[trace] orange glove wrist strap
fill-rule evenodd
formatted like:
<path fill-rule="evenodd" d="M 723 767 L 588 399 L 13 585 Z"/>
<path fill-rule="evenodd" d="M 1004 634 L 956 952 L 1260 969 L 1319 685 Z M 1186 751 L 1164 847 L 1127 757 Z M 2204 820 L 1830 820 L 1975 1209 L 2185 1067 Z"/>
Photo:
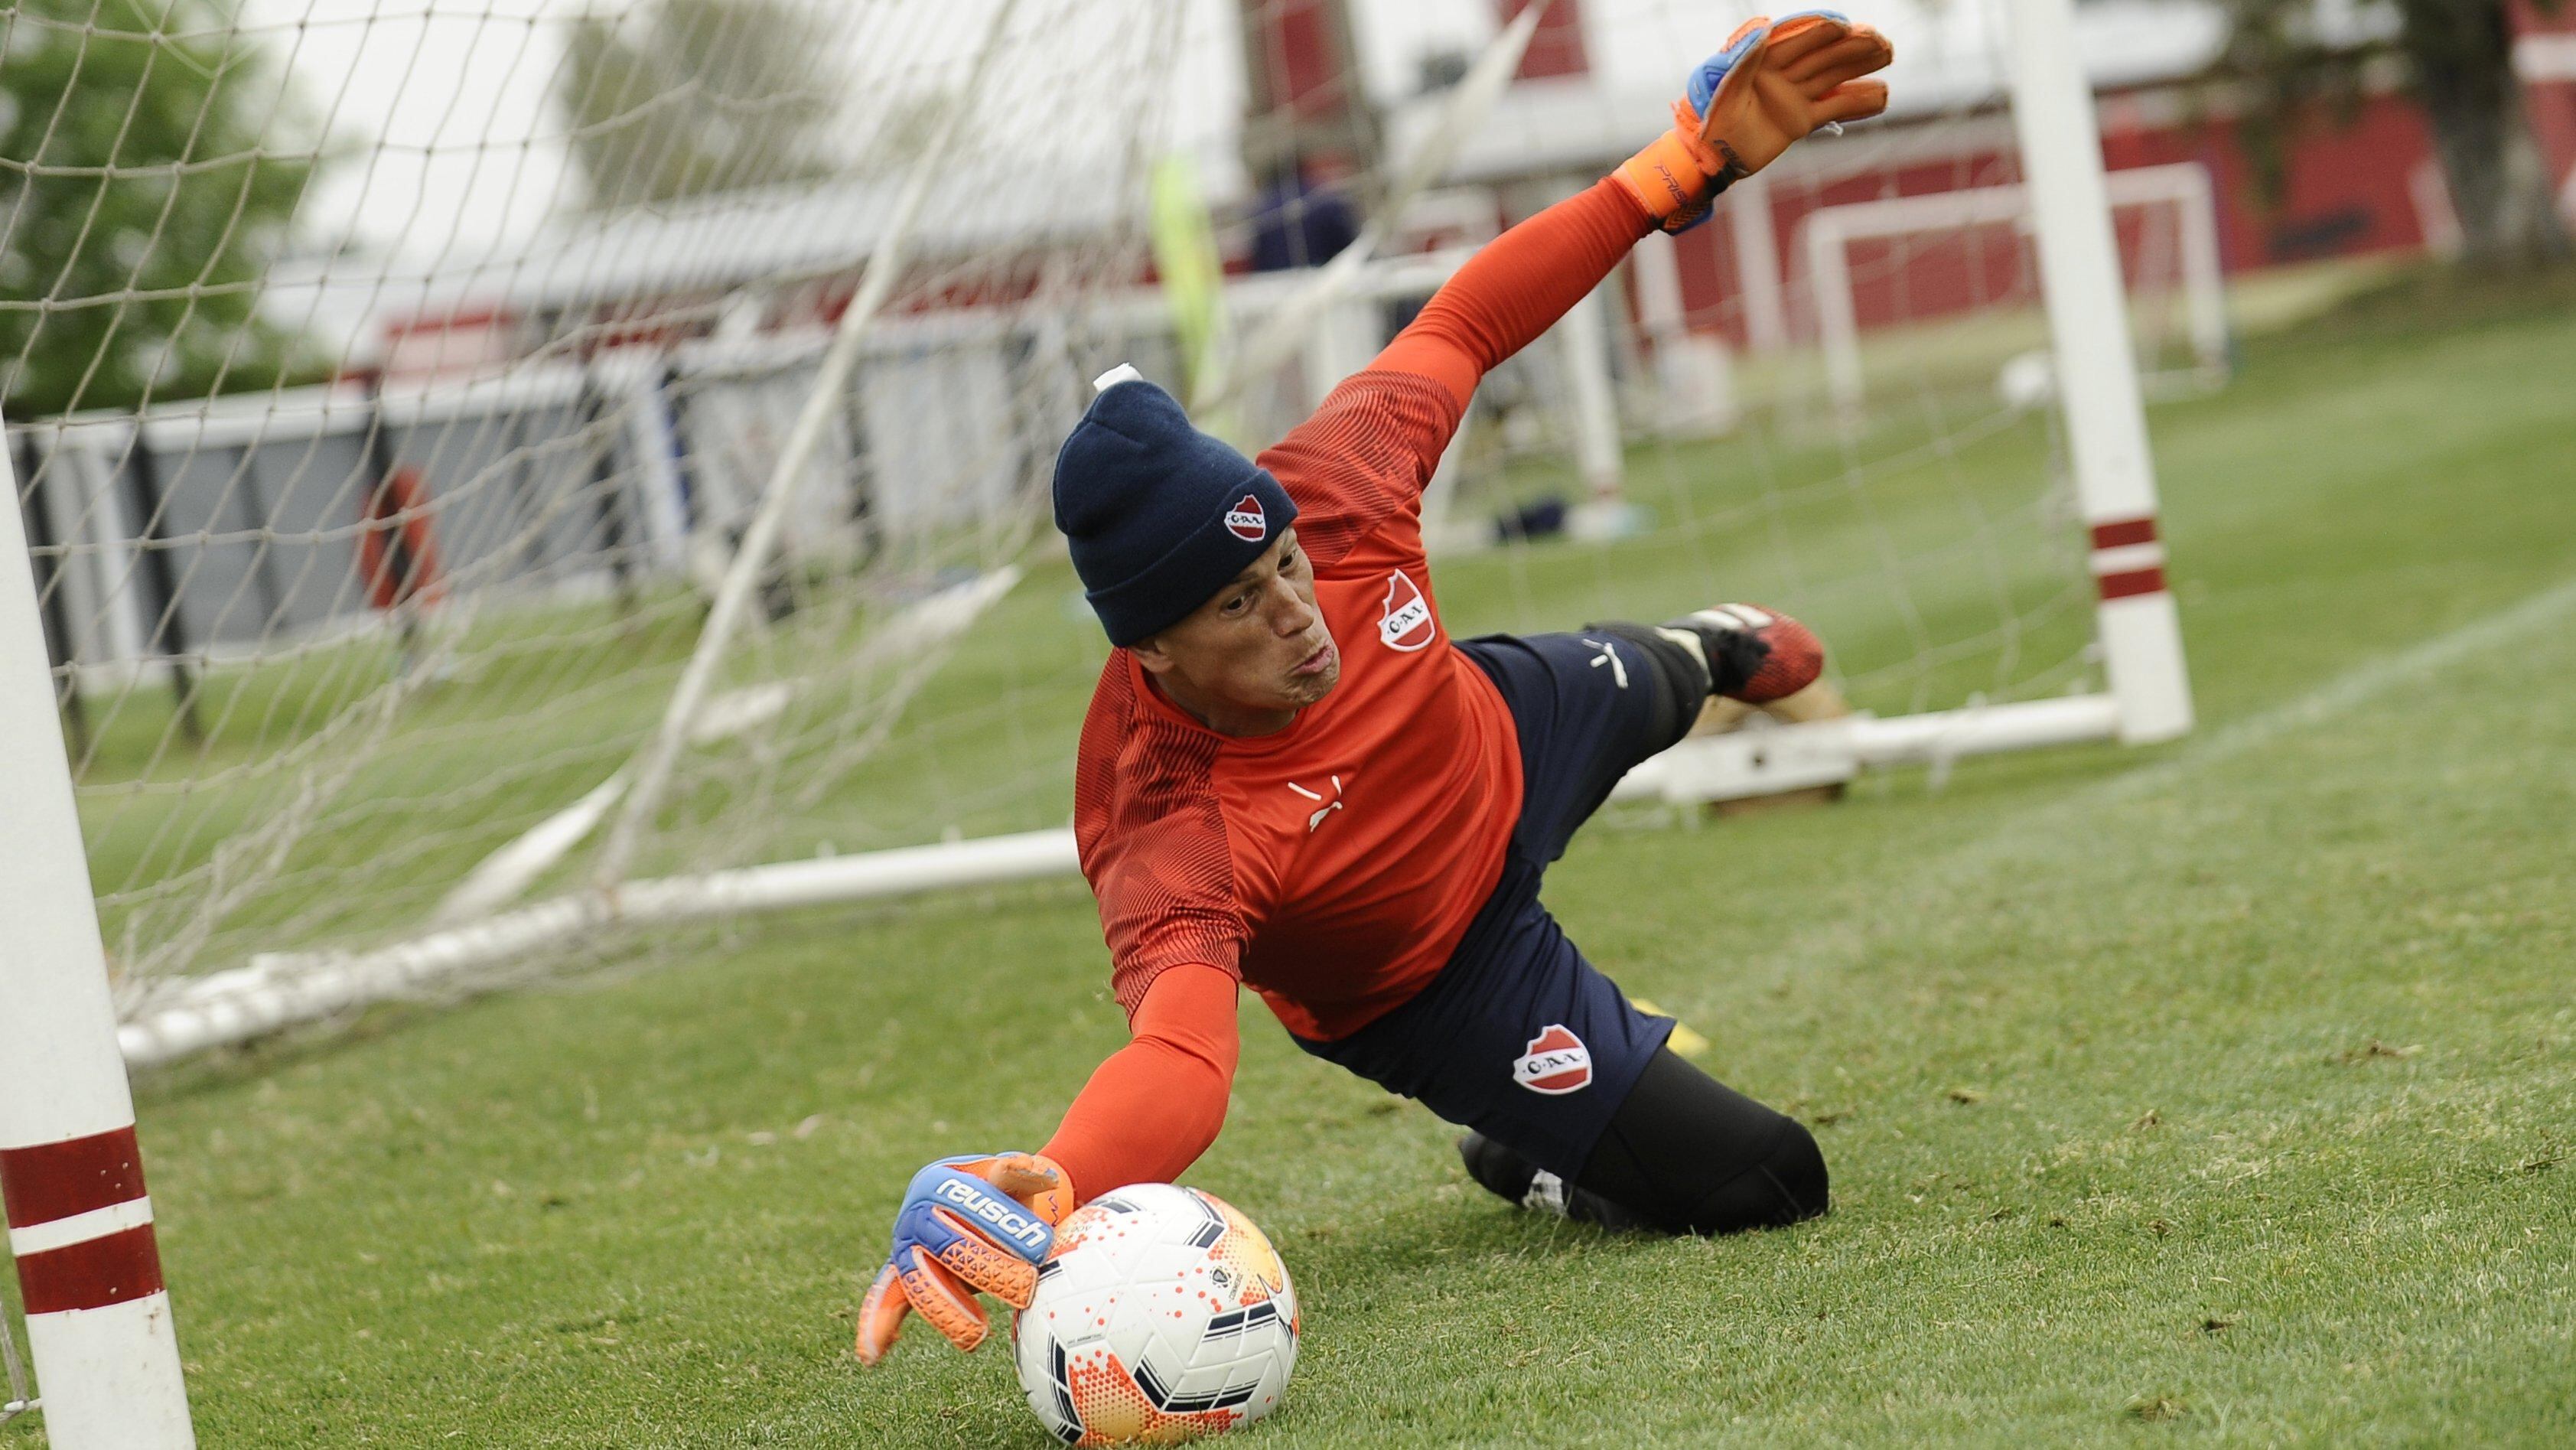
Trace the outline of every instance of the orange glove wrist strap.
<path fill-rule="evenodd" d="M 1677 231 L 1696 222 L 1737 172 L 1724 155 L 1701 136 L 1702 119 L 1684 99 L 1673 102 L 1674 126 L 1626 161 L 1613 174 L 1666 231 Z"/>

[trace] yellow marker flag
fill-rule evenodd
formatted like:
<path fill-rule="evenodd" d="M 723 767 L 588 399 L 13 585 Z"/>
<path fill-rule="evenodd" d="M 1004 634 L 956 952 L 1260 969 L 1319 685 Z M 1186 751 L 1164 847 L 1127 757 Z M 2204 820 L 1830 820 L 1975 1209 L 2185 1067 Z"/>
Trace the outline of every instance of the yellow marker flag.
<path fill-rule="evenodd" d="M 1175 152 L 1156 162 L 1151 175 L 1151 233 L 1155 262 L 1187 372 L 1184 397 L 1197 393 L 1212 370 L 1226 366 L 1233 341 L 1224 302 L 1224 270 L 1191 156 Z M 1195 426 L 1240 445 L 1229 408 L 1209 417 L 1193 418 Z"/>

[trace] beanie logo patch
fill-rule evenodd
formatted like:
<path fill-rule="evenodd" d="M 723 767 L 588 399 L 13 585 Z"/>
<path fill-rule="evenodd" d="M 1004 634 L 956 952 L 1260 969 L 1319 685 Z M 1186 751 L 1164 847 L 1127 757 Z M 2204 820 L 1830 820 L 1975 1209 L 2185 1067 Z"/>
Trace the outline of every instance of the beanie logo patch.
<path fill-rule="evenodd" d="M 1268 536 L 1266 514 L 1258 498 L 1248 493 L 1227 511 L 1224 522 L 1228 531 L 1237 537 L 1249 542 L 1260 542 Z"/>
<path fill-rule="evenodd" d="M 1431 643 L 1438 630 L 1430 606 L 1420 590 L 1404 571 L 1398 570 L 1389 573 L 1379 628 L 1380 639 L 1387 647 L 1400 652 L 1418 651 Z"/>

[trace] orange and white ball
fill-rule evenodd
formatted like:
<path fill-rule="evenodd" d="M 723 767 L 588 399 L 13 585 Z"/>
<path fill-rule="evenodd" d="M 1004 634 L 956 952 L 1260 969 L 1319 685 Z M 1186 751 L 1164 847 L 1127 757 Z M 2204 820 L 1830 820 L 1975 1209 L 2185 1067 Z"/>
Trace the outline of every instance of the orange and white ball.
<path fill-rule="evenodd" d="M 1060 1223 L 1031 1305 L 1013 1316 L 1014 1355 L 1020 1382 L 1038 1418 L 1063 1442 L 1084 1446 L 1169 1443 L 1250 1423 L 1277 1408 L 1295 1364 L 1299 1324 L 1296 1298 L 1286 1268 L 1262 1232 L 1233 1207 L 1202 1191 L 1165 1184 L 1140 1184 L 1101 1195 Z"/>

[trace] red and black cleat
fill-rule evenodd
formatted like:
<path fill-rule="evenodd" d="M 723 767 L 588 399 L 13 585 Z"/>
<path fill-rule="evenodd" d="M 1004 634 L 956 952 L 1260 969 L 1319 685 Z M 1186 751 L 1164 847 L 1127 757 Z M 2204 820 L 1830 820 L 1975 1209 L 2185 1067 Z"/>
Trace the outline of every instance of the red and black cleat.
<path fill-rule="evenodd" d="M 1790 616 L 1750 604 L 1732 603 L 1701 610 L 1666 623 L 1663 629 L 1687 631 L 1700 639 L 1712 679 L 1711 693 L 1752 704 L 1765 704 L 1801 691 L 1819 679 L 1824 663 L 1824 646 L 1811 629 Z"/>

